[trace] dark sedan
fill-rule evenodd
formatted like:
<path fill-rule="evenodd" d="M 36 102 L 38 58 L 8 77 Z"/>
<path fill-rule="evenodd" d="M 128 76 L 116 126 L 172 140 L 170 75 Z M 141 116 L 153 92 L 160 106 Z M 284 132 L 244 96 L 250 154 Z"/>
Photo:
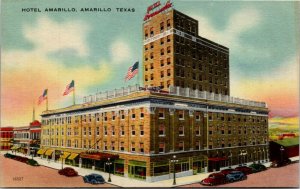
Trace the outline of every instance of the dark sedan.
<path fill-rule="evenodd" d="M 98 184 L 104 184 L 105 182 L 105 180 L 102 175 L 96 174 L 91 174 L 84 176 L 83 179 L 85 183 Z"/>
<path fill-rule="evenodd" d="M 215 185 L 222 184 L 226 183 L 226 179 L 224 174 L 220 173 L 213 173 L 209 175 L 208 178 L 203 179 L 200 183 L 200 184 L 205 185 L 211 185 L 209 186 Z"/>
<path fill-rule="evenodd" d="M 267 169 L 266 166 L 265 166 L 262 164 L 254 164 L 256 163 L 252 164 L 249 166 L 252 170 L 253 174 L 254 173 L 266 170 Z"/>

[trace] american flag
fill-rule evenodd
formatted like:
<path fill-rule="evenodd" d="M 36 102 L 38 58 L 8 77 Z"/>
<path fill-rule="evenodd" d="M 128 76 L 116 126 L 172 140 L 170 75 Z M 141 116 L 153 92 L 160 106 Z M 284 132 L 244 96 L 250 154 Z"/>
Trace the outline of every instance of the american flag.
<path fill-rule="evenodd" d="M 139 61 L 135 62 L 133 66 L 129 67 L 127 74 L 125 78 L 125 81 L 127 81 L 133 78 L 138 72 L 139 62 L 137 62 Z"/>
<path fill-rule="evenodd" d="M 47 93 L 48 89 L 45 89 L 43 93 L 39 98 L 38 101 L 38 105 L 40 105 L 43 101 L 47 99 Z"/>
<path fill-rule="evenodd" d="M 63 96 L 67 95 L 71 92 L 74 91 L 74 80 L 72 80 L 70 84 L 67 85 L 65 90 L 63 94 Z"/>

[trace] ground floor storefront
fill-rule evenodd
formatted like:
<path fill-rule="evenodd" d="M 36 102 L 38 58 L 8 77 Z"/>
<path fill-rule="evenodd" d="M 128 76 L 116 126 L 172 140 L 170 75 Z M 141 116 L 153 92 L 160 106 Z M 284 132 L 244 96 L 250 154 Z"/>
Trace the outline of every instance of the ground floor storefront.
<path fill-rule="evenodd" d="M 268 152 L 267 146 L 261 146 L 259 147 L 238 148 L 196 151 L 177 153 L 148 155 L 142 154 L 119 153 L 103 152 L 93 151 L 95 152 L 89 152 L 79 149 L 47 148 L 40 149 L 37 153 L 40 157 L 49 161 L 61 162 L 62 166 L 67 165 L 77 166 L 83 168 L 105 172 L 120 176 L 132 178 L 149 182 L 154 182 L 173 178 L 174 171 L 177 177 L 181 177 L 221 170 L 232 166 L 233 165 L 242 165 L 251 162 L 267 161 L 268 155 L 265 153 Z"/>

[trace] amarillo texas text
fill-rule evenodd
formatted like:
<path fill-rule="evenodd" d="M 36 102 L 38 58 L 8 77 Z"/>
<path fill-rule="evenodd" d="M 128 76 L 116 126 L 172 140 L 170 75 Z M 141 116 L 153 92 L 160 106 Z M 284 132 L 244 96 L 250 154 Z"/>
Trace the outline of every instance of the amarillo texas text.
<path fill-rule="evenodd" d="M 22 8 L 21 11 L 24 12 L 59 12 L 94 12 L 135 12 L 135 8 L 43 8 L 45 9 L 39 8 Z"/>

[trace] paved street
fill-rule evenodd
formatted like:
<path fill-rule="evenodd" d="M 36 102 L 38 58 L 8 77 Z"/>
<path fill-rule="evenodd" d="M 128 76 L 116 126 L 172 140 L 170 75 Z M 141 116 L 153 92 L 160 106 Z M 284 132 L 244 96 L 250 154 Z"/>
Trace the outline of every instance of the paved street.
<path fill-rule="evenodd" d="M 232 183 L 225 184 L 223 185 L 213 186 L 213 188 L 218 187 L 295 187 L 299 188 L 299 163 L 294 163 L 287 166 L 278 168 L 268 168 L 268 170 L 261 172 L 253 174 L 248 175 L 248 178 L 245 180 Z M 194 183 L 195 184 L 184 185 L 179 187 L 205 187 L 198 183 Z"/>
<path fill-rule="evenodd" d="M 114 185 L 108 184 L 96 185 L 88 184 L 83 182 L 82 176 L 72 177 L 68 177 L 61 175 L 59 175 L 57 170 L 50 168 L 42 166 L 34 167 L 18 161 L 7 158 L 0 154 L 0 187 L 115 187 Z"/>

